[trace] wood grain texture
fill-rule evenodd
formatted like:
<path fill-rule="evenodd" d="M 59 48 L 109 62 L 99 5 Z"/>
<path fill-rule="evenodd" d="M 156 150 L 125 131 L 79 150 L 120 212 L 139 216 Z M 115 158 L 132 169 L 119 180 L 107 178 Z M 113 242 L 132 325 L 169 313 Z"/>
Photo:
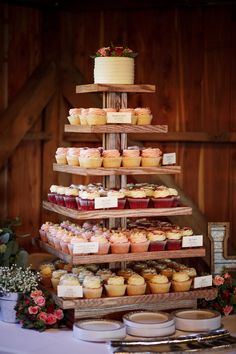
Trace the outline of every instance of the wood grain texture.
<path fill-rule="evenodd" d="M 53 170 L 55 171 L 67 173 L 80 175 L 87 176 L 91 176 L 95 175 L 100 176 L 123 175 L 144 175 L 155 174 L 153 175 L 162 174 L 172 174 L 181 173 L 181 166 L 172 166 L 150 167 L 128 168 L 121 167 L 119 168 L 107 168 L 87 169 L 75 166 L 66 165 L 62 165 L 55 163 L 53 165 Z"/>
<path fill-rule="evenodd" d="M 205 257 L 205 249 L 203 248 L 181 249 L 182 250 L 168 251 L 149 252 L 139 253 L 118 254 L 96 255 L 97 254 L 89 255 L 74 255 L 72 256 L 65 253 L 56 249 L 47 243 L 39 241 L 40 247 L 46 251 L 60 258 L 69 263 L 76 264 L 106 263 L 117 262 L 130 261 L 147 260 L 168 258 L 173 259 L 179 258 L 200 257 Z"/>
<path fill-rule="evenodd" d="M 65 132 L 82 133 L 137 133 L 141 134 L 152 133 L 167 133 L 168 129 L 169 128 L 165 125 L 141 125 L 123 124 L 117 125 L 113 124 L 101 125 L 92 126 L 86 125 L 76 125 L 78 126 L 66 124 L 65 127 Z"/>
<path fill-rule="evenodd" d="M 117 210 L 107 209 L 86 211 L 78 211 L 64 207 L 45 201 L 43 201 L 43 207 L 46 209 L 61 215 L 75 219 L 80 220 L 97 219 L 110 218 L 133 217 L 133 218 L 140 217 L 168 216 L 183 215 L 192 215 L 192 208 L 188 207 L 164 208 L 157 208 L 135 209 L 123 209 Z M 104 215 L 104 210 L 106 211 Z"/>
<path fill-rule="evenodd" d="M 187 292 L 172 292 L 164 294 L 149 294 L 137 296 L 110 297 L 106 297 L 95 299 L 68 299 L 60 298 L 53 294 L 53 296 L 56 301 L 62 309 L 74 309 L 78 310 L 87 309 L 93 309 L 112 308 L 121 311 L 122 309 L 126 310 L 128 309 L 124 307 L 134 304 L 140 304 L 141 307 L 143 303 L 144 304 L 152 304 L 161 302 L 176 301 L 176 303 L 180 300 L 191 300 L 201 298 L 214 299 L 217 295 L 217 289 L 213 288 L 208 288 L 210 289 L 191 290 Z"/>
<path fill-rule="evenodd" d="M 85 85 L 77 85 L 76 88 L 76 93 L 80 93 L 101 92 L 114 92 L 141 93 L 151 93 L 155 92 L 156 88 L 155 85 L 146 84 L 138 85 L 131 85 L 127 84 L 123 85 L 119 84 L 89 84 Z"/>

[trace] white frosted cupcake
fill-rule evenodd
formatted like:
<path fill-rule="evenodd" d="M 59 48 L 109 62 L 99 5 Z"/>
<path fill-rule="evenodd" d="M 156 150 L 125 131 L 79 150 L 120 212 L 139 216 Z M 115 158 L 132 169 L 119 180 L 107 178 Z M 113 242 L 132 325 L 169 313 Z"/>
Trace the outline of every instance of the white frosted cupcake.
<path fill-rule="evenodd" d="M 84 280 L 83 281 L 83 294 L 85 298 L 99 298 L 101 297 L 103 288 L 101 284 L 101 280 L 99 276 L 95 276 L 93 275 L 91 276 L 85 276 Z"/>
<path fill-rule="evenodd" d="M 183 271 L 179 272 L 177 272 L 173 274 L 172 281 L 172 287 L 175 292 L 182 292 L 189 291 L 191 286 L 192 280 L 193 279 L 190 279 L 189 275 Z"/>
<path fill-rule="evenodd" d="M 130 276 L 127 281 L 127 293 L 129 296 L 138 295 L 145 295 L 146 285 L 145 279 L 141 276 L 137 274 L 134 274 Z"/>
<path fill-rule="evenodd" d="M 170 289 L 171 283 L 165 275 L 156 274 L 158 275 L 155 275 L 150 279 L 149 284 L 150 288 L 152 293 L 156 294 L 161 293 L 168 293 Z"/>
<path fill-rule="evenodd" d="M 103 285 L 105 286 L 107 296 L 111 297 L 115 297 L 124 296 L 126 289 L 127 285 L 124 284 L 124 278 L 121 276 L 113 276 L 115 277 L 111 277 L 107 280 L 107 284 Z"/>

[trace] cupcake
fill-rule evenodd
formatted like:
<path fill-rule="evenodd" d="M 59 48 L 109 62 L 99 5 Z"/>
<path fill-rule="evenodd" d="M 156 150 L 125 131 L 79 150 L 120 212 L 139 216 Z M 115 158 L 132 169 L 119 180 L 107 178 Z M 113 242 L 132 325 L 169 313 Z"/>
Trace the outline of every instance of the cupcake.
<path fill-rule="evenodd" d="M 67 117 L 69 121 L 70 124 L 73 125 L 80 125 L 80 120 L 81 108 L 74 108 L 69 110 L 69 116 Z"/>
<path fill-rule="evenodd" d="M 48 233 L 49 228 L 52 224 L 51 222 L 47 222 L 43 224 L 42 224 L 41 228 L 39 230 L 40 237 L 43 242 L 47 242 L 48 240 L 47 231 Z"/>
<path fill-rule="evenodd" d="M 117 207 L 113 208 L 110 209 L 123 209 L 125 208 L 126 200 L 124 192 L 121 189 L 120 191 L 116 190 L 111 190 L 107 191 L 107 197 L 110 197 L 117 198 Z"/>
<path fill-rule="evenodd" d="M 149 246 L 149 242 L 150 242 L 147 238 L 145 232 L 141 231 L 137 231 L 133 232 L 131 231 L 129 239 L 130 240 L 130 244 L 131 252 L 136 253 L 143 252 L 147 252 Z"/>
<path fill-rule="evenodd" d="M 138 147 L 129 147 L 128 149 L 124 149 L 123 151 L 122 160 L 122 166 L 128 168 L 136 168 L 140 166 L 141 160 L 140 151 Z"/>
<path fill-rule="evenodd" d="M 182 292 L 189 291 L 191 286 L 192 280 L 187 273 L 186 273 L 182 271 L 181 272 L 177 272 L 173 274 L 172 280 L 171 285 L 172 283 L 172 287 L 175 292 Z"/>
<path fill-rule="evenodd" d="M 144 295 L 146 290 L 146 286 L 145 279 L 141 276 L 137 274 L 134 274 L 130 276 L 127 281 L 127 292 L 128 296 L 139 295 Z"/>
<path fill-rule="evenodd" d="M 88 125 L 87 117 L 88 113 L 88 109 L 86 109 L 82 108 L 80 114 L 80 124 L 83 125 Z"/>
<path fill-rule="evenodd" d="M 60 148 L 57 148 L 55 156 L 56 160 L 57 163 L 60 164 L 67 164 L 67 160 L 66 158 L 67 152 L 67 148 L 62 147 L 58 147 Z"/>
<path fill-rule="evenodd" d="M 120 155 L 120 154 L 119 150 L 115 149 L 111 150 L 103 150 L 102 154 L 103 160 L 103 167 L 106 168 L 119 168 L 121 165 L 122 158 Z"/>
<path fill-rule="evenodd" d="M 147 125 L 151 124 L 151 123 L 153 116 L 152 116 L 150 108 L 135 108 L 134 113 L 135 111 L 135 115 L 137 118 L 137 125 Z"/>
<path fill-rule="evenodd" d="M 183 237 L 186 236 L 191 236 L 193 235 L 193 231 L 191 227 L 182 227 L 181 229 L 180 227 L 181 234 Z"/>
<path fill-rule="evenodd" d="M 131 124 L 135 125 L 137 121 L 137 116 L 135 114 L 135 110 L 131 108 L 122 108 L 118 111 L 120 112 L 129 113 L 131 114 Z"/>
<path fill-rule="evenodd" d="M 101 297 L 103 288 L 101 284 L 101 280 L 99 276 L 90 275 L 92 276 L 90 276 L 86 275 L 83 281 L 83 296 L 88 299 L 93 298 L 99 298 Z"/>
<path fill-rule="evenodd" d="M 66 187 L 62 186 L 58 186 L 57 189 L 57 194 L 55 196 L 56 203 L 57 205 L 65 207 L 65 201 L 64 199 Z"/>
<path fill-rule="evenodd" d="M 102 166 L 102 158 L 100 152 L 100 150 L 95 148 L 88 148 L 86 149 L 81 149 L 79 159 L 80 167 L 85 168 L 98 168 Z"/>
<path fill-rule="evenodd" d="M 66 156 L 67 161 L 68 165 L 75 166 L 79 166 L 79 162 L 80 148 L 76 148 L 73 147 L 69 148 L 68 148 Z"/>
<path fill-rule="evenodd" d="M 62 252 L 69 254 L 70 254 L 68 246 L 70 243 L 72 237 L 73 237 L 72 233 L 70 233 L 66 231 L 65 232 L 65 233 L 63 237 L 62 237 L 60 241 L 60 245 Z"/>
<path fill-rule="evenodd" d="M 130 268 L 126 268 L 124 269 L 120 269 L 116 272 L 118 276 L 120 276 L 125 277 L 123 278 L 127 281 L 130 277 L 131 275 L 135 274 L 134 270 Z"/>
<path fill-rule="evenodd" d="M 129 252 L 130 244 L 127 237 L 121 232 L 119 233 L 114 233 L 111 235 L 109 240 L 111 244 L 111 253 L 116 254 L 125 254 Z"/>
<path fill-rule="evenodd" d="M 51 185 L 50 190 L 50 192 L 48 194 L 48 201 L 52 203 L 57 204 L 56 200 L 57 190 L 58 186 L 56 185 Z"/>
<path fill-rule="evenodd" d="M 152 232 L 148 232 L 147 237 L 147 238 L 150 242 L 149 249 L 149 251 L 155 252 L 153 251 L 162 251 L 165 249 L 166 243 L 166 237 L 165 232 L 164 232 L 160 230 L 155 230 Z"/>
<path fill-rule="evenodd" d="M 52 287 L 51 279 L 52 277 L 52 273 L 55 269 L 54 265 L 50 263 L 44 263 L 46 264 L 42 264 L 39 268 L 40 280 L 43 286 L 44 285 L 46 287 Z"/>
<path fill-rule="evenodd" d="M 106 293 L 108 297 L 115 297 L 124 296 L 126 289 L 127 285 L 124 284 L 124 278 L 120 276 L 112 276 L 114 277 L 110 277 L 107 281 L 107 284 L 103 285 L 105 286 Z"/>
<path fill-rule="evenodd" d="M 52 275 L 51 282 L 54 290 L 57 290 L 57 286 L 59 285 L 60 279 L 63 275 L 67 274 L 67 272 L 68 271 L 60 269 L 62 270 L 56 270 L 52 272 Z"/>
<path fill-rule="evenodd" d="M 157 274 L 156 269 L 153 267 L 147 267 L 149 268 L 142 269 L 141 273 L 142 277 L 144 277 L 145 280 L 148 281 L 155 275 Z"/>
<path fill-rule="evenodd" d="M 72 209 L 77 209 L 77 205 L 76 198 L 77 196 L 78 198 L 79 192 L 77 188 L 67 187 L 64 192 L 65 194 L 64 198 L 65 204 L 66 207 Z"/>
<path fill-rule="evenodd" d="M 155 294 L 164 293 L 168 293 L 170 289 L 171 283 L 165 275 L 163 275 L 157 274 L 159 275 L 155 275 L 150 279 L 149 284 L 151 292 L 151 293 Z"/>
<path fill-rule="evenodd" d="M 82 253 L 76 251 L 76 245 L 83 243 L 87 243 L 88 241 L 87 239 L 81 236 L 73 236 L 72 238 L 71 236 L 70 243 L 68 245 L 68 249 L 70 254 L 73 255 L 81 255 Z"/>
<path fill-rule="evenodd" d="M 86 276 L 93 276 L 94 274 L 92 271 L 85 268 L 86 269 L 81 270 L 78 275 L 78 278 L 81 284 L 83 284 L 83 282 Z"/>
<path fill-rule="evenodd" d="M 102 283 L 107 283 L 107 280 L 112 277 L 116 275 L 117 274 L 113 273 L 111 269 L 106 268 L 102 268 L 98 270 L 97 269 L 96 275 L 100 277 L 102 281 Z"/>
<path fill-rule="evenodd" d="M 95 204 L 95 198 L 101 197 L 99 191 L 93 190 L 89 191 L 89 190 L 87 191 L 80 191 L 79 194 L 79 201 L 78 203 L 78 199 L 76 199 L 77 201 L 77 205 L 79 202 L 80 208 L 82 210 L 94 210 Z"/>
<path fill-rule="evenodd" d="M 87 114 L 87 124 L 90 125 L 105 125 L 106 123 L 106 113 L 103 109 L 97 108 L 89 108 Z"/>
<path fill-rule="evenodd" d="M 149 198 L 146 197 L 146 192 L 140 189 L 133 189 L 129 191 L 129 197 L 127 198 L 128 202 L 130 208 L 133 209 L 147 208 L 149 203 Z"/>
<path fill-rule="evenodd" d="M 188 274 L 188 276 L 192 279 L 196 277 L 197 275 L 196 269 L 192 267 L 187 267 L 181 270 L 181 271 L 187 274 Z"/>
<path fill-rule="evenodd" d="M 79 278 L 74 274 L 68 273 L 70 274 L 65 274 L 60 277 L 59 284 L 57 285 L 70 286 L 79 286 L 80 284 Z"/>
<path fill-rule="evenodd" d="M 152 201 L 155 208 L 169 208 L 173 206 L 173 202 L 174 198 L 170 195 L 169 188 L 165 186 L 159 186 L 154 189 Z"/>
<path fill-rule="evenodd" d="M 95 254 L 108 254 L 110 247 L 110 243 L 105 235 L 96 235 L 96 234 L 92 236 L 91 235 L 90 242 L 97 242 L 98 244 L 98 252 Z"/>
<path fill-rule="evenodd" d="M 144 167 L 158 167 L 160 164 L 161 160 L 162 156 L 161 158 L 162 153 L 160 149 L 156 148 L 146 148 L 141 150 L 141 166 Z"/>
<path fill-rule="evenodd" d="M 176 272 L 174 268 L 168 267 L 166 267 L 160 271 L 161 275 L 165 275 L 168 279 L 172 279 L 174 273 Z"/>
<path fill-rule="evenodd" d="M 166 231 L 167 242 L 166 246 L 167 250 L 177 250 L 182 248 L 182 238 L 181 231 L 178 229 L 171 229 L 173 230 Z"/>

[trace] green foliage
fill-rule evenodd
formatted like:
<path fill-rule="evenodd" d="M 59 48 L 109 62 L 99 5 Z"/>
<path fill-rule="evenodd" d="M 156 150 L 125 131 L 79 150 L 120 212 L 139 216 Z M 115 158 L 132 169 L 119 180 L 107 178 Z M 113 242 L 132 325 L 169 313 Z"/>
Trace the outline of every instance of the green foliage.
<path fill-rule="evenodd" d="M 13 263 L 20 267 L 26 268 L 28 259 L 28 253 L 20 247 L 14 229 L 15 227 L 20 225 L 20 221 L 18 217 L 14 219 L 8 220 L 1 220 L 0 223 L 0 266 L 11 266 Z"/>

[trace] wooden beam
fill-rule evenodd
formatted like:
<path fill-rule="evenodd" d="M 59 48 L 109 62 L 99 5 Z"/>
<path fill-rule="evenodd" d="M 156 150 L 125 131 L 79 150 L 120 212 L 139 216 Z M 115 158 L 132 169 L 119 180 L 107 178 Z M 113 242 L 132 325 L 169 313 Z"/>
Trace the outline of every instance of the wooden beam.
<path fill-rule="evenodd" d="M 168 132 L 168 134 L 156 133 L 154 132 L 150 134 L 149 133 L 143 134 L 129 134 L 129 139 L 133 141 L 154 142 L 171 142 L 194 143 L 212 143 L 216 144 L 223 143 L 236 143 L 236 132 L 228 132 L 216 134 L 212 134 L 204 132 Z M 64 138 L 67 141 L 75 142 L 78 141 L 85 141 L 96 142 L 100 140 L 100 135 L 92 133 L 88 134 L 72 133 L 65 133 Z"/>
<path fill-rule="evenodd" d="M 51 140 L 52 138 L 52 134 L 44 132 L 32 133 L 31 132 L 27 133 L 24 137 L 23 140 Z"/>
<path fill-rule="evenodd" d="M 56 88 L 56 65 L 52 63 L 45 67 L 44 65 L 40 66 L 33 74 L 11 104 L 9 106 L 0 116 L 1 125 L 0 140 L 0 169 L 13 152 L 16 147 L 38 119 L 39 115 L 50 99 Z"/>

